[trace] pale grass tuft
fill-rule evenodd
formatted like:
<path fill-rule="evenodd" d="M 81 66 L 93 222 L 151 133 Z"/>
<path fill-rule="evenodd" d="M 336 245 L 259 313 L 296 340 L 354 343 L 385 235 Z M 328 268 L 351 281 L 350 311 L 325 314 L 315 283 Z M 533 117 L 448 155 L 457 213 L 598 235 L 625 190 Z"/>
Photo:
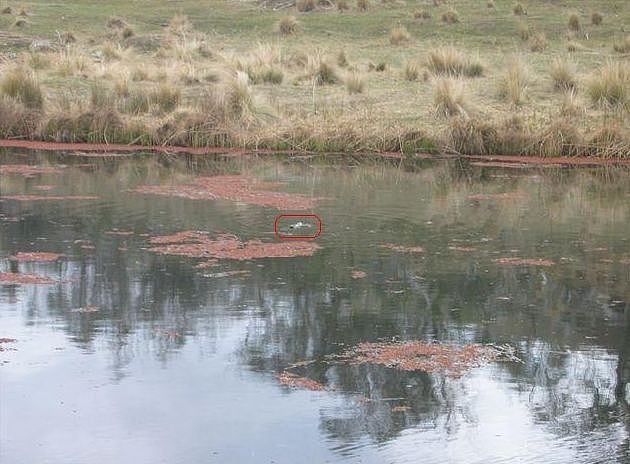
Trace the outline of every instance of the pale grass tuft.
<path fill-rule="evenodd" d="M 603 16 L 601 13 L 597 12 L 593 12 L 591 15 L 591 24 L 597 26 L 602 24 L 603 20 Z"/>
<path fill-rule="evenodd" d="M 580 100 L 576 90 L 575 89 L 571 89 L 562 93 L 562 97 L 560 109 L 560 114 L 565 117 L 574 117 L 584 113 L 585 109 Z"/>
<path fill-rule="evenodd" d="M 404 72 L 403 73 L 405 80 L 410 81 L 417 81 L 420 76 L 420 66 L 416 61 L 410 60 L 405 64 Z"/>
<path fill-rule="evenodd" d="M 516 3 L 513 8 L 513 11 L 514 15 L 521 16 L 528 14 L 524 6 L 520 3 Z"/>
<path fill-rule="evenodd" d="M 356 72 L 349 72 L 345 77 L 345 81 L 346 89 L 349 94 L 354 94 L 363 93 L 365 86 L 365 82 L 364 78 L 360 73 Z"/>
<path fill-rule="evenodd" d="M 413 14 L 414 19 L 430 19 L 432 14 L 428 11 L 424 9 L 416 9 Z"/>
<path fill-rule="evenodd" d="M 292 35 L 297 33 L 299 29 L 299 24 L 296 17 L 292 15 L 286 15 L 281 18 L 276 24 L 275 28 L 278 33 L 284 36 Z"/>
<path fill-rule="evenodd" d="M 461 76 L 472 77 L 478 77 L 483 75 L 484 68 L 480 61 L 465 54 L 457 50 L 453 47 L 445 47 L 430 51 L 427 60 L 427 68 L 435 75 Z"/>
<path fill-rule="evenodd" d="M 627 63 L 609 62 L 597 71 L 595 75 L 591 78 L 588 84 L 588 94 L 592 102 L 601 106 L 612 108 L 627 108 L 630 104 L 630 67 Z"/>
<path fill-rule="evenodd" d="M 40 109 L 43 105 L 43 94 L 39 84 L 33 74 L 28 72 L 18 66 L 17 68 L 4 71 L 2 79 L 0 82 L 0 91 L 5 95 L 13 98 L 25 105 L 26 107 Z"/>
<path fill-rule="evenodd" d="M 459 22 L 459 15 L 458 13 L 455 9 L 451 8 L 450 9 L 446 11 L 441 15 L 441 19 L 443 23 L 450 24 L 454 24 Z"/>
<path fill-rule="evenodd" d="M 368 10 L 370 8 L 370 4 L 369 0 L 357 0 L 356 4 L 359 11 L 363 11 L 364 12 Z"/>
<path fill-rule="evenodd" d="M 581 30 L 580 21 L 578 15 L 574 13 L 573 13 L 569 16 L 568 25 L 569 30 L 577 32 Z"/>
<path fill-rule="evenodd" d="M 297 0 L 296 5 L 296 7 L 297 11 L 302 12 L 307 12 L 315 10 L 316 4 L 315 5 L 315 0 Z"/>
<path fill-rule="evenodd" d="M 437 115 L 442 116 L 455 116 L 467 113 L 466 108 L 466 99 L 465 90 L 462 82 L 457 80 L 446 78 L 438 78 L 435 83 L 433 92 L 434 106 Z"/>
<path fill-rule="evenodd" d="M 548 42 L 545 34 L 541 32 L 537 32 L 530 36 L 528 44 L 531 51 L 534 52 L 540 52 L 546 49 L 548 45 Z"/>
<path fill-rule="evenodd" d="M 349 6 L 347 0 L 337 0 L 336 2 L 336 6 L 339 11 L 341 12 L 349 10 Z"/>
<path fill-rule="evenodd" d="M 515 106 L 520 105 L 523 101 L 528 79 L 528 72 L 526 67 L 522 60 L 516 57 L 513 57 L 508 60 L 504 74 L 498 79 L 498 94 L 502 99 Z"/>
<path fill-rule="evenodd" d="M 521 39 L 521 40 L 525 42 L 529 40 L 531 33 L 529 25 L 525 22 L 524 21 L 520 21 L 517 26 L 517 28 L 518 34 Z"/>
<path fill-rule="evenodd" d="M 409 33 L 405 27 L 400 25 L 393 28 L 390 32 L 389 36 L 389 40 L 392 45 L 400 45 L 409 42 L 411 37 Z"/>
<path fill-rule="evenodd" d="M 619 42 L 614 44 L 613 47 L 614 50 L 619 53 L 630 53 L 630 35 L 626 35 L 623 40 Z"/>
<path fill-rule="evenodd" d="M 570 91 L 575 89 L 577 85 L 577 81 L 575 75 L 575 70 L 572 64 L 565 59 L 561 58 L 555 58 L 551 64 L 550 69 L 550 74 L 554 84 L 554 88 L 557 90 L 566 91 Z"/>

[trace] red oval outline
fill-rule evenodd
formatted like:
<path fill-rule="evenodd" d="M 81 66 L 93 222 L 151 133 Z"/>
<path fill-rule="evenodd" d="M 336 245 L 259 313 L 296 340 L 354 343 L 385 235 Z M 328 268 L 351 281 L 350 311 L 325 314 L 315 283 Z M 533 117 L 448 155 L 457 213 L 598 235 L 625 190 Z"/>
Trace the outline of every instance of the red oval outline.
<path fill-rule="evenodd" d="M 308 214 L 280 214 L 276 216 L 274 223 L 274 233 L 277 239 L 282 240 L 314 240 L 318 238 L 321 234 L 323 229 L 323 223 L 319 215 L 312 213 Z M 307 235 L 303 236 L 299 235 L 292 235 L 290 236 L 281 234 L 278 229 L 278 225 L 280 220 L 287 217 L 292 218 L 313 218 L 317 220 L 318 226 L 316 233 L 313 235 Z"/>

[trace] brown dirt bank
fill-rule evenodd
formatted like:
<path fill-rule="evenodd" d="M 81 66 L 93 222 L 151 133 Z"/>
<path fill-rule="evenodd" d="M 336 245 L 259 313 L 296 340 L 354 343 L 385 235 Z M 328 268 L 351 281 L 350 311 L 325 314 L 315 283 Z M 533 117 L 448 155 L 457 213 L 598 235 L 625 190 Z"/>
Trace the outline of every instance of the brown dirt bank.
<path fill-rule="evenodd" d="M 272 154 L 301 155 L 314 155 L 323 153 L 295 150 L 260 149 L 242 148 L 203 147 L 166 146 L 152 145 L 87 143 L 68 143 L 5 139 L 0 139 L 0 148 L 19 148 L 32 150 L 101 153 L 105 155 L 111 155 L 117 153 L 147 152 L 154 153 L 204 155 L 218 154 L 238 156 Z M 488 167 L 515 167 L 519 165 L 534 165 L 542 167 L 556 166 L 630 166 L 630 158 L 602 158 L 586 156 L 571 156 L 551 157 L 504 155 L 450 155 L 432 156 L 425 153 L 418 153 L 415 157 L 426 159 L 462 158 L 477 162 L 489 162 Z M 399 152 L 380 152 L 373 155 L 389 158 L 401 159 L 405 156 Z M 343 154 L 341 153 L 328 153 L 332 154 Z"/>

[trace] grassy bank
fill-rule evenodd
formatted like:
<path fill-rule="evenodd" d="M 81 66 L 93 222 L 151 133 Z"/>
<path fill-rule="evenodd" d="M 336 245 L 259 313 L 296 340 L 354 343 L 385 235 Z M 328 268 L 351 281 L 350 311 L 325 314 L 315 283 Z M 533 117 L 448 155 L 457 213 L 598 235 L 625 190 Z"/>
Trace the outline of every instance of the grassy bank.
<path fill-rule="evenodd" d="M 28 3 L 0 2 L 0 37 L 0 137 L 60 141 L 157 144 L 334 151 L 414 151 L 457 152 L 466 154 L 630 156 L 630 5 L 621 0 L 567 0 L 561 3 L 538 0 L 529 2 L 456 0 L 419 2 L 348 0 L 326 1 L 299 0 L 294 7 L 275 9 L 273 4 L 183 1 L 174 4 L 166 1 Z"/>

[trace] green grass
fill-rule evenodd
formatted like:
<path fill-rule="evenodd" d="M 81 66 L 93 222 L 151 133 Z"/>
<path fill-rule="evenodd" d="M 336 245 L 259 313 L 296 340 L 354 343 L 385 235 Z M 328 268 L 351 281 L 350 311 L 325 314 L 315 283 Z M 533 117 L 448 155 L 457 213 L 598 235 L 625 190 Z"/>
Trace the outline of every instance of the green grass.
<path fill-rule="evenodd" d="M 566 97 L 555 89 L 571 88 L 581 100 L 594 102 L 572 117 L 571 124 L 586 134 L 612 122 L 623 128 L 628 118 L 625 104 L 611 104 L 628 90 L 624 87 L 595 92 L 576 84 L 587 81 L 610 60 L 627 60 L 625 27 L 630 23 L 630 9 L 618 0 L 566 0 L 562 2 L 523 1 L 526 14 L 514 15 L 515 2 L 495 0 L 490 7 L 477 0 L 452 0 L 435 6 L 431 3 L 370 1 L 366 11 L 359 10 L 356 0 L 341 1 L 348 9 L 314 7 L 311 11 L 261 9 L 257 3 L 182 0 L 174 4 L 165 0 L 89 2 L 74 0 L 57 3 L 38 1 L 5 3 L 13 13 L 0 16 L 0 29 L 11 33 L 0 36 L 0 54 L 26 51 L 33 37 L 63 44 L 63 52 L 25 56 L 25 63 L 43 92 L 44 109 L 71 89 L 90 106 L 90 87 L 95 84 L 115 93 L 115 76 L 128 75 L 130 93 L 116 99 L 118 107 L 125 114 L 120 123 L 134 128 L 124 135 L 119 123 L 109 135 L 124 139 L 145 130 L 152 140 L 161 128 L 182 125 L 175 121 L 177 111 L 195 115 L 200 98 L 211 88 L 224 94 L 223 104 L 234 105 L 236 113 L 257 116 L 240 123 L 230 116 L 230 136 L 218 136 L 222 142 L 247 145 L 344 146 L 350 149 L 396 147 L 390 141 L 400 139 L 401 134 L 422 131 L 435 147 L 443 146 L 441 136 L 449 127 L 448 118 L 437 117 L 433 107 L 436 76 L 466 76 L 466 96 L 478 117 L 499 130 L 513 112 L 514 99 L 498 96 L 497 83 L 507 73 L 507 56 L 518 55 L 531 73 L 526 99 L 519 99 L 519 112 L 530 131 L 543 133 L 555 118 Z M 430 53 L 454 46 L 464 65 L 436 67 Z M 248 57 L 260 44 L 270 44 L 279 49 L 280 60 L 252 64 Z M 295 17 L 300 26 L 292 34 L 279 35 L 276 26 L 287 15 Z M 218 138 L 199 134 L 205 126 L 188 117 L 196 135 L 179 139 L 212 142 Z M 231 80 L 239 69 L 250 75 L 247 88 L 225 90 L 240 85 Z M 561 76 L 560 63 L 567 60 L 569 47 L 575 76 Z M 158 96 L 160 86 L 178 89 L 180 97 Z M 29 13 L 21 27 L 14 26 L 22 5 Z M 349 142 L 343 143 L 338 127 L 350 128 Z M 442 16 L 456 10 L 457 21 L 442 22 Z M 348 76 L 360 76 L 360 85 L 348 85 Z M 546 154 L 559 145 L 547 143 Z M 3 77 L 7 70 L 7 63 L 0 65 Z M 140 95 L 149 95 L 149 108 Z M 246 67 L 238 68 L 235 60 L 242 60 Z M 482 131 L 487 139 L 494 131 Z M 67 115 L 75 122 L 77 114 Z M 60 38 L 59 31 L 70 34 Z"/>

